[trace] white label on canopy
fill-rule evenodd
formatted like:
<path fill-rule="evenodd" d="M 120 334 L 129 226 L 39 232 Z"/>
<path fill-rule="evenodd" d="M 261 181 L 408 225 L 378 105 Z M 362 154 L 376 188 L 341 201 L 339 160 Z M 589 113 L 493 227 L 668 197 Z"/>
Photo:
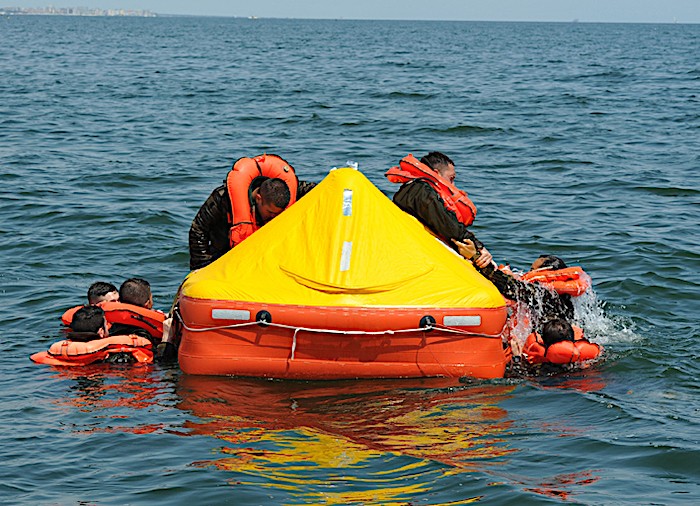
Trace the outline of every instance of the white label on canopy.
<path fill-rule="evenodd" d="M 343 243 L 340 265 L 340 272 L 348 271 L 350 267 L 350 261 L 352 250 L 352 242 L 347 241 Z"/>
<path fill-rule="evenodd" d="M 212 309 L 212 319 L 223 320 L 243 320 L 247 321 L 250 320 L 251 313 L 247 310 L 218 309 Z"/>
<path fill-rule="evenodd" d="M 469 316 L 465 315 L 463 316 L 447 316 L 443 317 L 443 325 L 448 326 L 479 326 L 481 323 L 481 315 L 475 315 Z"/>
<path fill-rule="evenodd" d="M 343 216 L 352 216 L 352 203 L 353 191 L 349 189 L 345 189 L 343 192 Z"/>

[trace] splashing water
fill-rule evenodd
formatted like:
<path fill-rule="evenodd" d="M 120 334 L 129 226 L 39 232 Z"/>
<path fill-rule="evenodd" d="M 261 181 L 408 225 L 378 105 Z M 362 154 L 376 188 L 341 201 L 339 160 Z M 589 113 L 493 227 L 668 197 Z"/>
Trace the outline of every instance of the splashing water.
<path fill-rule="evenodd" d="M 584 329 L 586 338 L 594 342 L 605 345 L 611 343 L 625 343 L 642 341 L 643 337 L 635 333 L 633 323 L 620 317 L 609 316 L 605 314 L 605 301 L 598 300 L 597 295 L 593 288 L 590 288 L 580 296 L 572 298 L 574 309 L 574 323 Z"/>
<path fill-rule="evenodd" d="M 605 313 L 606 302 L 598 299 L 597 294 L 593 288 L 592 280 L 586 275 L 589 281 L 587 290 L 579 296 L 571 297 L 574 310 L 574 319 L 573 324 L 583 329 L 586 339 L 604 345 L 612 343 L 629 343 L 638 342 L 645 339 L 635 332 L 634 323 L 630 320 L 617 316 L 610 316 Z M 510 306 L 511 330 L 511 338 L 523 345 L 532 330 L 533 319 L 531 310 L 525 303 L 517 302 Z M 544 312 L 545 306 L 544 300 L 538 298 L 533 312 L 540 314 Z M 520 279 L 526 272 L 508 265 L 512 273 Z"/>

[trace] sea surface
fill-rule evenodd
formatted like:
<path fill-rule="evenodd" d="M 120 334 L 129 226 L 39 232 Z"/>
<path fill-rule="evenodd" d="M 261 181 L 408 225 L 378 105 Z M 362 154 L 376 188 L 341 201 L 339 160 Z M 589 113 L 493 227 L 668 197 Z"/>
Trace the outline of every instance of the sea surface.
<path fill-rule="evenodd" d="M 419 505 L 456 504 L 697 504 L 700 500 L 700 281 L 700 25 L 432 22 L 202 18 L 98 18 L 18 16 L 0 20 L 0 503 L 36 505 L 347 504 Z M 352 162 L 389 197 L 396 189 L 382 174 L 409 152 L 420 156 L 431 150 L 445 151 L 457 163 L 457 184 L 468 192 L 480 210 L 473 230 L 498 260 L 525 270 L 539 253 L 554 253 L 591 274 L 595 289 L 576 310 L 589 338 L 605 347 L 603 360 L 587 370 L 548 377 L 519 377 L 490 381 L 433 380 L 302 382 L 187 376 L 175 366 L 106 367 L 65 370 L 33 364 L 28 357 L 61 337 L 59 317 L 65 309 L 84 302 L 88 286 L 97 279 L 119 283 L 135 275 L 151 281 L 156 306 L 166 311 L 188 269 L 187 233 L 195 212 L 238 157 L 276 152 L 293 164 L 302 179 L 320 181 L 332 167 Z"/>

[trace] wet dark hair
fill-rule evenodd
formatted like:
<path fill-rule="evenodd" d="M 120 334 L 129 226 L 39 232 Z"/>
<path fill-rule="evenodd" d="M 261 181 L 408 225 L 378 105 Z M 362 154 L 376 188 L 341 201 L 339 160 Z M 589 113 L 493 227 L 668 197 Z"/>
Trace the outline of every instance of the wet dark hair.
<path fill-rule="evenodd" d="M 549 267 L 553 270 L 557 270 L 567 268 L 567 266 L 563 259 L 554 255 L 540 255 L 537 260 L 543 259 L 543 261 L 540 268 Z"/>
<path fill-rule="evenodd" d="M 73 315 L 72 321 L 70 327 L 74 332 L 81 333 L 97 333 L 105 324 L 105 312 L 98 306 L 89 305 L 81 308 Z"/>
<path fill-rule="evenodd" d="M 92 284 L 89 288 L 87 293 L 88 303 L 91 304 L 95 304 L 100 301 L 100 298 L 111 292 L 117 292 L 118 290 L 115 285 L 106 282 L 98 281 Z"/>
<path fill-rule="evenodd" d="M 429 153 L 421 158 L 420 162 L 426 165 L 432 169 L 436 171 L 440 168 L 449 166 L 450 165 L 455 165 L 453 161 L 446 155 L 440 152 L 435 151 Z"/>
<path fill-rule="evenodd" d="M 151 297 L 151 293 L 150 284 L 146 280 L 139 278 L 130 278 L 123 282 L 119 290 L 120 302 L 131 304 L 143 307 L 148 303 Z"/>
<path fill-rule="evenodd" d="M 261 185 L 259 191 L 262 198 L 265 203 L 273 203 L 277 208 L 284 209 L 287 207 L 291 199 L 291 193 L 285 181 L 279 178 L 272 178 L 264 181 Z"/>
<path fill-rule="evenodd" d="M 542 341 L 543 341 L 546 347 L 558 342 L 565 341 L 574 341 L 574 332 L 570 323 L 563 319 L 559 318 L 555 318 L 547 321 L 543 324 L 541 332 Z"/>

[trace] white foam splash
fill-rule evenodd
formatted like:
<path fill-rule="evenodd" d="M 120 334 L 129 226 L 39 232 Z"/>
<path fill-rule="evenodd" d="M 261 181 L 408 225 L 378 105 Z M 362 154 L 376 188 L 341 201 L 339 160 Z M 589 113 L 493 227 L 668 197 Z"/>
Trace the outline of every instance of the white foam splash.
<path fill-rule="evenodd" d="M 600 344 L 637 342 L 643 340 L 643 337 L 635 333 L 633 322 L 624 320 L 623 318 L 610 316 L 605 314 L 605 302 L 598 300 L 596 292 L 590 287 L 585 293 L 578 297 L 572 297 L 575 315 L 575 324 L 583 328 L 587 339 Z"/>
<path fill-rule="evenodd" d="M 604 345 L 612 343 L 632 343 L 641 341 L 645 338 L 636 333 L 634 323 L 621 317 L 606 315 L 605 310 L 605 301 L 598 300 L 596 292 L 590 287 L 585 293 L 577 297 L 572 297 L 574 309 L 574 319 L 572 323 L 582 328 L 585 336 L 588 340 Z M 511 330 L 511 338 L 515 338 L 523 346 L 531 330 L 530 324 L 532 320 L 528 306 L 523 303 L 517 303 L 512 309 L 511 319 L 516 324 Z M 537 303 L 542 304 L 541 299 Z"/>

